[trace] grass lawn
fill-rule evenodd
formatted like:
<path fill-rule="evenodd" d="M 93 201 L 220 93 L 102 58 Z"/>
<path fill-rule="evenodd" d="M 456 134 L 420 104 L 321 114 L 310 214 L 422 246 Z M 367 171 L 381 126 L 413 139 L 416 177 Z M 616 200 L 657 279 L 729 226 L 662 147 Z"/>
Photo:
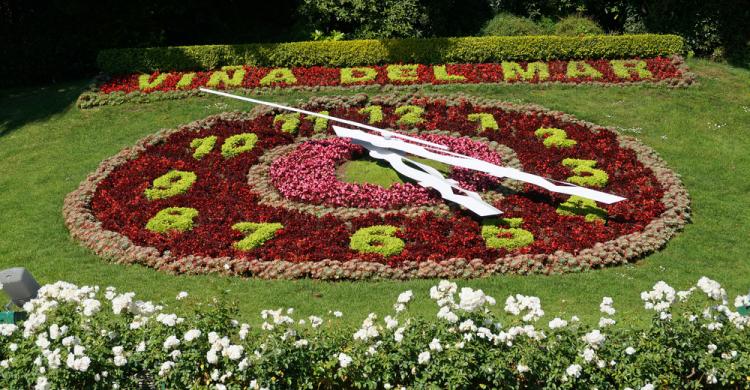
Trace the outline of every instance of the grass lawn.
<path fill-rule="evenodd" d="M 176 311 L 182 310 L 172 299 L 182 289 L 196 296 L 214 296 L 227 289 L 229 298 L 237 302 L 243 318 L 257 324 L 261 308 L 296 307 L 298 315 L 323 314 L 330 310 L 342 310 L 346 325 L 357 326 L 370 311 L 385 313 L 402 290 L 413 289 L 417 297 L 410 310 L 433 317 L 436 305 L 427 298 L 427 291 L 436 280 L 359 282 L 271 281 L 210 276 L 174 276 L 142 267 L 111 264 L 95 256 L 70 239 L 61 214 L 62 200 L 105 158 L 134 143 L 138 139 L 161 128 L 172 127 L 222 111 L 250 109 L 249 105 L 213 97 L 144 104 L 130 104 L 79 111 L 74 104 L 86 81 L 38 88 L 0 91 L 0 267 L 25 266 L 42 282 L 64 280 L 79 284 L 113 285 L 122 290 L 135 290 L 141 299 L 164 300 Z M 566 86 L 449 86 L 424 88 L 444 93 L 460 92 L 515 102 L 529 102 L 566 112 L 593 123 L 615 126 L 654 147 L 676 172 L 681 174 L 691 196 L 694 216 L 692 223 L 662 251 L 628 266 L 560 276 L 501 276 L 458 283 L 482 289 L 499 300 L 497 311 L 508 294 L 519 293 L 539 296 L 548 317 L 577 314 L 587 321 L 597 321 L 601 296 L 613 296 L 618 313 L 615 319 L 638 325 L 647 320 L 638 294 L 662 279 L 677 288 L 686 288 L 704 274 L 721 282 L 732 296 L 749 291 L 750 281 L 750 71 L 691 59 L 688 65 L 699 75 L 699 84 L 685 89 L 646 86 L 626 87 Z M 314 94 L 282 91 L 264 98 L 288 103 L 307 98 Z"/>

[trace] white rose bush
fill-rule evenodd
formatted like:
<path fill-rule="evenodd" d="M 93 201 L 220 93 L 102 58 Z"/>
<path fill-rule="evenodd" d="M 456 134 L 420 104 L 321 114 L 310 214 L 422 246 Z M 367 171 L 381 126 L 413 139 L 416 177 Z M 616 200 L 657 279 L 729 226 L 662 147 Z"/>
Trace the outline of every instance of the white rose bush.
<path fill-rule="evenodd" d="M 139 301 L 134 293 L 58 282 L 41 287 L 38 297 L 23 306 L 29 317 L 16 325 L 0 324 L 0 384 L 4 388 L 182 388 L 241 389 L 426 388 L 539 388 L 562 389 L 587 388 L 750 388 L 750 319 L 735 311 L 748 302 L 747 297 L 737 297 L 731 305 L 724 289 L 715 281 L 702 277 L 694 287 L 679 292 L 662 281 L 641 294 L 646 315 L 653 316 L 649 326 L 637 328 L 627 327 L 627 319 L 618 317 L 614 298 L 604 297 L 600 305 L 602 320 L 594 327 L 573 318 L 546 317 L 539 298 L 517 294 L 507 297 L 504 307 L 483 292 L 445 280 L 430 289 L 429 296 L 437 305 L 432 319 L 410 315 L 408 305 L 420 295 L 409 290 L 397 296 L 392 313 L 368 314 L 359 329 L 343 328 L 338 310 L 321 316 L 295 317 L 293 308 L 265 310 L 261 313 L 262 326 L 251 326 L 234 320 L 236 306 L 222 297 L 203 304 L 182 293 L 176 299 L 193 303 L 194 313 L 181 316 L 165 311 L 165 304 Z"/>

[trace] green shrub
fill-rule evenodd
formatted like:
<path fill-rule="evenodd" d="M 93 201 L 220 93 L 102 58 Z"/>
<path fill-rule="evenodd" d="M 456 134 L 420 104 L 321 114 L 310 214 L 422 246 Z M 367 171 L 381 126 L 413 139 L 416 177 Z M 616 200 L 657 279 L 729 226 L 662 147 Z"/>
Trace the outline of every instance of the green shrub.
<path fill-rule="evenodd" d="M 511 36 L 534 35 L 544 35 L 544 30 L 531 19 L 517 16 L 507 13 L 500 13 L 487 22 L 487 23 L 482 30 L 482 35 L 489 36 Z"/>
<path fill-rule="evenodd" d="M 354 1 L 347 0 L 303 0 L 297 11 L 300 17 L 306 20 L 308 25 L 320 30 L 321 36 L 325 36 L 324 31 L 330 31 L 331 36 L 335 36 L 337 31 L 343 31 L 356 38 L 386 38 L 418 36 L 423 34 L 428 27 L 428 17 L 426 13 L 426 7 L 418 0 Z"/>
<path fill-rule="evenodd" d="M 457 62 L 478 62 L 527 61 L 562 59 L 609 59 L 679 54 L 683 49 L 683 39 L 674 35 L 645 35 L 634 35 L 484 37 L 444 38 L 390 40 L 365 40 L 300 42 L 268 44 L 218 45 L 120 49 L 111 49 L 100 52 L 98 62 L 101 70 L 113 74 L 166 70 L 173 71 L 217 69 L 221 66 L 243 64 L 254 66 L 286 67 L 293 66 L 329 66 L 342 67 L 391 63 L 406 63 L 439 64 Z"/>
<path fill-rule="evenodd" d="M 588 18 L 579 16 L 567 16 L 554 25 L 554 32 L 556 35 L 567 36 L 592 35 L 604 34 L 603 29 L 594 21 Z"/>
<path fill-rule="evenodd" d="M 341 312 L 305 316 L 291 308 L 262 310 L 260 327 L 236 321 L 238 305 L 222 296 L 212 299 L 181 292 L 173 302 L 143 302 L 134 292 L 120 291 L 113 287 L 83 286 L 62 282 L 42 286 L 37 296 L 24 305 L 29 318 L 18 324 L 0 324 L 0 385 L 10 389 L 144 389 L 400 389 L 592 389 L 734 389 L 747 388 L 750 381 L 750 319 L 739 314 L 750 304 L 750 296 L 737 296 L 732 304 L 725 289 L 717 282 L 704 277 L 682 292 L 661 281 L 640 294 L 645 310 L 617 313 L 614 298 L 604 297 L 599 305 L 601 313 L 598 326 L 591 326 L 574 316 L 561 318 L 546 314 L 538 297 L 517 294 L 494 298 L 480 290 L 443 280 L 415 291 L 387 290 L 380 301 L 365 303 L 371 306 L 386 306 L 395 301 L 391 310 L 368 314 L 357 330 L 342 325 Z M 418 315 L 410 309 L 414 304 L 432 308 L 430 315 Z M 652 318 L 649 324 L 636 328 L 630 321 L 645 316 Z"/>

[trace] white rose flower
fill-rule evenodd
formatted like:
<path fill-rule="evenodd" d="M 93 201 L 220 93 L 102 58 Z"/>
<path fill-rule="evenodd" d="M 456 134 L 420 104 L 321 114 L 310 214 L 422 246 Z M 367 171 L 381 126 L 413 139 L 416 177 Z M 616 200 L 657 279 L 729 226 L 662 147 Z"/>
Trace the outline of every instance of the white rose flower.
<path fill-rule="evenodd" d="M 481 289 L 475 290 L 465 287 L 460 290 L 459 296 L 459 308 L 468 312 L 472 312 L 488 303 L 486 296 Z"/>
<path fill-rule="evenodd" d="M 226 350 L 226 356 L 231 360 L 239 360 L 242 356 L 244 349 L 241 345 L 230 345 Z"/>
<path fill-rule="evenodd" d="M 165 361 L 160 367 L 160 369 L 158 373 L 159 376 L 163 376 L 167 374 L 174 367 L 175 363 L 171 361 Z"/>
<path fill-rule="evenodd" d="M 342 352 L 338 354 L 339 365 L 343 368 L 345 368 L 351 364 L 352 360 L 352 358 L 348 355 Z"/>
<path fill-rule="evenodd" d="M 386 326 L 387 329 L 392 329 L 398 326 L 398 321 L 392 317 L 390 316 L 386 316 L 384 319 Z"/>
<path fill-rule="evenodd" d="M 405 330 L 405 328 L 403 327 L 399 327 L 394 333 L 394 340 L 398 343 L 400 343 L 403 339 L 404 338 L 403 334 Z"/>
<path fill-rule="evenodd" d="M 163 346 L 163 350 L 168 351 L 177 346 L 180 344 L 180 340 L 175 336 L 171 335 L 164 341 Z"/>
<path fill-rule="evenodd" d="M 213 349 L 209 349 L 209 350 L 206 354 L 206 358 L 208 363 L 211 364 L 215 364 L 218 362 L 218 358 L 217 351 Z"/>
<path fill-rule="evenodd" d="M 613 325 L 617 322 L 613 319 L 609 318 L 601 317 L 599 321 L 599 327 L 601 328 Z"/>
<path fill-rule="evenodd" d="M 418 363 L 421 364 L 427 364 L 430 360 L 431 357 L 430 352 L 426 351 L 422 351 L 418 356 Z"/>
<path fill-rule="evenodd" d="M 312 327 L 315 328 L 316 328 L 323 324 L 323 319 L 319 317 L 315 316 L 309 316 L 308 318 Z"/>
<path fill-rule="evenodd" d="M 610 297 L 604 297 L 600 305 L 600 310 L 601 312 L 611 316 L 615 314 L 616 310 L 612 307 L 613 303 L 613 299 Z"/>
<path fill-rule="evenodd" d="M 568 322 L 562 319 L 556 317 L 548 323 L 550 329 L 555 329 L 562 328 L 568 325 Z"/>
<path fill-rule="evenodd" d="M 59 338 L 61 334 L 59 325 L 55 323 L 50 326 L 49 331 L 49 335 L 50 339 L 55 340 Z"/>
<path fill-rule="evenodd" d="M 526 365 L 522 364 L 518 364 L 517 367 L 517 371 L 520 373 L 530 372 L 530 368 Z"/>
<path fill-rule="evenodd" d="M 50 344 L 50 342 L 47 338 L 45 333 L 40 333 L 37 337 L 37 339 L 35 343 L 39 348 L 44 350 L 48 348 Z"/>
<path fill-rule="evenodd" d="M 34 389 L 37 390 L 48 390 L 50 387 L 50 385 L 47 378 L 43 376 L 39 376 L 41 377 L 37 377 L 37 378 Z"/>
<path fill-rule="evenodd" d="M 114 359 L 113 359 L 115 366 L 121 367 L 127 364 L 127 360 L 124 356 L 120 355 L 114 356 Z"/>
<path fill-rule="evenodd" d="M 582 339 L 595 349 L 601 345 L 602 345 L 606 337 L 605 335 L 601 333 L 597 328 L 583 336 Z"/>
<path fill-rule="evenodd" d="M 572 377 L 577 378 L 580 376 L 582 369 L 581 365 L 576 364 L 572 364 L 566 369 L 566 373 L 567 375 Z"/>
<path fill-rule="evenodd" d="M 407 291 L 403 292 L 398 296 L 397 301 L 399 303 L 404 304 L 408 303 L 412 299 L 413 295 L 412 289 Z"/>
<path fill-rule="evenodd" d="M 457 315 L 451 311 L 449 307 L 448 306 L 445 306 L 441 307 L 437 314 L 437 318 L 445 320 L 451 323 L 456 323 L 459 319 Z"/>
<path fill-rule="evenodd" d="M 467 319 L 459 324 L 459 331 L 464 332 L 472 332 L 476 330 L 477 328 L 474 323 L 472 319 Z"/>
<path fill-rule="evenodd" d="M 124 311 L 127 311 L 131 309 L 133 297 L 134 297 L 136 293 L 131 292 L 127 293 L 118 295 L 112 299 L 112 309 L 114 314 L 120 314 Z"/>
<path fill-rule="evenodd" d="M 157 315 L 156 320 L 161 323 L 167 326 L 174 327 L 177 322 L 177 315 L 175 314 L 165 314 L 161 313 Z"/>
<path fill-rule="evenodd" d="M 722 300 L 726 297 L 726 293 L 719 283 L 704 276 L 699 279 L 697 286 L 710 298 L 714 300 Z"/>
<path fill-rule="evenodd" d="M 86 349 L 84 346 L 80 345 L 75 345 L 73 349 L 73 355 L 78 356 L 83 356 L 84 353 Z"/>
<path fill-rule="evenodd" d="M 18 329 L 16 325 L 12 324 L 0 324 L 0 335 L 7 337 L 10 336 Z"/>
<path fill-rule="evenodd" d="M 186 342 L 189 342 L 196 339 L 201 336 L 202 332 L 198 329 L 191 329 L 186 332 L 183 337 Z"/>
<path fill-rule="evenodd" d="M 101 303 L 97 300 L 93 299 L 85 299 L 81 304 L 83 307 L 83 314 L 86 316 L 92 316 L 99 312 L 101 307 Z"/>
<path fill-rule="evenodd" d="M 587 363 L 589 363 L 596 357 L 596 353 L 593 349 L 589 348 L 584 349 L 582 356 Z"/>
<path fill-rule="evenodd" d="M 443 349 L 439 339 L 435 338 L 433 338 L 429 345 L 430 350 L 438 352 L 441 352 Z"/>
<path fill-rule="evenodd" d="M 249 332 L 250 326 L 250 325 L 246 323 L 242 323 L 240 327 L 239 336 L 241 340 L 245 340 Z"/>

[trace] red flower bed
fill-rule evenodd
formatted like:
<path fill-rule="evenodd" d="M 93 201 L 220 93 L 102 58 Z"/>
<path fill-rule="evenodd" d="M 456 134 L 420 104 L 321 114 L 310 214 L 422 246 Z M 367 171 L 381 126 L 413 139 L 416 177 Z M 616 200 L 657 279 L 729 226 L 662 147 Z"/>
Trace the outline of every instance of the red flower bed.
<path fill-rule="evenodd" d="M 502 64 L 494 63 L 466 64 L 444 64 L 446 74 L 453 77 L 440 79 L 440 66 L 416 64 L 416 72 L 407 72 L 406 77 L 392 74 L 387 69 L 393 65 L 381 65 L 360 67 L 373 70 L 377 76 L 369 80 L 347 83 L 340 68 L 322 67 L 294 67 L 289 69 L 296 79 L 292 82 L 276 82 L 265 85 L 260 81 L 273 70 L 277 68 L 242 66 L 245 74 L 240 83 L 233 85 L 226 83 L 210 85 L 211 76 L 217 72 L 225 72 L 230 78 L 236 69 L 193 72 L 156 72 L 147 79 L 150 84 L 141 85 L 140 74 L 121 75 L 113 77 L 97 86 L 98 92 L 107 94 L 115 92 L 131 93 L 136 92 L 148 93 L 191 90 L 207 86 L 219 89 L 226 89 L 272 87 L 282 88 L 293 87 L 386 85 L 438 84 L 461 83 L 474 84 L 478 83 L 523 82 L 533 83 L 548 82 L 575 83 L 593 82 L 618 84 L 643 81 L 656 82 L 670 80 L 679 81 L 684 75 L 685 71 L 675 59 L 661 57 L 642 59 L 648 72 L 643 78 L 638 72 L 632 71 L 618 75 L 610 60 L 591 60 L 583 61 L 597 71 L 598 75 L 592 76 L 582 75 L 572 76 L 567 73 L 572 61 L 553 60 L 544 63 L 548 70 L 548 75 L 537 75 L 529 77 L 513 77 L 505 74 Z M 177 86 L 186 74 L 194 74 L 189 83 L 183 86 Z M 529 62 L 513 62 L 524 70 L 528 70 Z M 157 82 L 164 75 L 165 79 Z"/>
<path fill-rule="evenodd" d="M 494 272 L 557 272 L 581 270 L 606 264 L 620 263 L 657 249 L 687 221 L 688 199 L 677 178 L 649 148 L 609 130 L 535 107 L 520 107 L 441 98 L 416 98 L 400 103 L 392 96 L 364 102 L 353 99 L 329 99 L 327 104 L 308 105 L 306 109 L 327 110 L 334 116 L 365 122 L 369 119 L 358 111 L 366 104 L 380 104 L 385 118 L 376 126 L 406 130 L 395 111 L 396 106 L 408 104 L 424 107 L 423 121 L 415 126 L 419 131 L 449 130 L 454 134 L 473 138 L 475 142 L 503 144 L 515 152 L 523 170 L 556 180 L 566 181 L 574 174 L 562 161 L 567 158 L 591 160 L 610 177 L 603 190 L 628 198 L 612 206 L 597 205 L 607 213 L 606 221 L 587 221 L 583 215 L 563 215 L 558 210 L 568 198 L 527 185 L 522 191 L 504 190 L 504 196 L 492 198 L 495 206 L 506 213 L 502 217 L 523 219 L 520 228 L 533 234 L 533 243 L 516 249 L 490 248 L 482 234 L 483 221 L 454 206 L 445 214 L 427 211 L 377 210 L 348 218 L 338 214 L 315 215 L 303 205 L 296 210 L 264 203 L 247 182 L 248 172 L 265 152 L 314 134 L 312 121 L 302 120 L 296 135 L 283 132 L 272 111 L 256 116 L 220 116 L 188 127 L 154 135 L 102 164 L 99 170 L 66 199 L 66 221 L 74 236 L 102 255 L 124 262 L 138 262 L 178 272 L 218 271 L 267 277 L 293 277 L 308 276 L 326 278 L 394 277 L 482 275 Z M 350 238 L 359 229 L 377 225 L 397 226 L 396 236 L 405 243 L 403 251 L 390 257 L 351 250 Z M 195 172 L 197 179 L 187 192 L 167 198 L 148 200 L 143 193 L 155 179 L 172 170 Z M 191 230 L 163 234 L 147 230 L 146 225 L 159 211 L 169 207 L 188 207 L 198 210 Z M 246 235 L 231 227 L 238 222 L 272 222 L 284 225 L 271 238 L 252 250 L 239 250 L 233 245 Z M 254 133 L 258 138 L 254 148 L 229 159 L 218 150 L 228 137 L 243 133 Z M 577 144 L 567 148 L 546 147 L 535 131 L 541 128 L 560 128 Z M 216 136 L 215 149 L 198 160 L 194 155 L 194 139 Z M 478 122 L 467 119 L 469 113 L 491 113 L 500 129 L 479 130 Z"/>

